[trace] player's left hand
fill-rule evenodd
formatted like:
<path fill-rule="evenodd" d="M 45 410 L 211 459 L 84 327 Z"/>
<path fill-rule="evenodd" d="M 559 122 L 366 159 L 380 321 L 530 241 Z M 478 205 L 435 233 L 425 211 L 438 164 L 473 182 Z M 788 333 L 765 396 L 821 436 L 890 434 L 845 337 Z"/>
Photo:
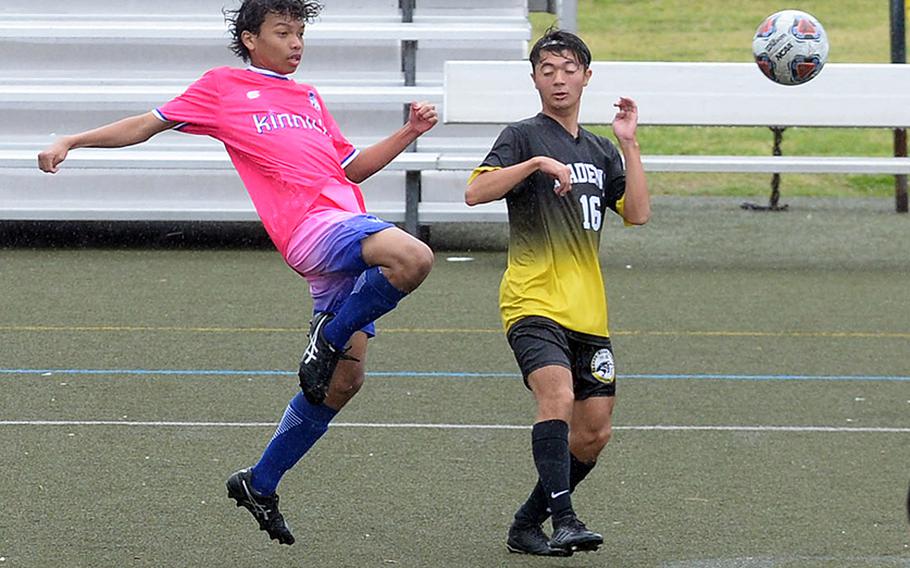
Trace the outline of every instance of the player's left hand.
<path fill-rule="evenodd" d="M 635 139 L 638 120 L 638 112 L 636 103 L 632 99 L 624 97 L 620 97 L 619 101 L 613 105 L 619 109 L 614 117 L 612 125 L 614 135 L 621 141 L 625 140 L 630 141 Z"/>
<path fill-rule="evenodd" d="M 426 132 L 436 125 L 438 121 L 436 106 L 425 101 L 420 102 L 412 102 L 410 106 L 409 120 L 408 123 L 418 134 L 422 134 Z"/>

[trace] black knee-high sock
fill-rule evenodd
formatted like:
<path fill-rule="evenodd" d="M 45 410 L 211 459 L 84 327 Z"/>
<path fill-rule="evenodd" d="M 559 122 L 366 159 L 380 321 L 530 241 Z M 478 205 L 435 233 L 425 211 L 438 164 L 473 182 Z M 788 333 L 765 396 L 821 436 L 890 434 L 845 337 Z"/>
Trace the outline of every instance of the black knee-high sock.
<path fill-rule="evenodd" d="M 572 511 L 570 491 L 570 454 L 568 446 L 568 424 L 561 420 L 549 420 L 534 424 L 532 431 L 532 453 L 542 487 L 545 492 L 547 503 L 554 517 L 562 516 Z"/>
<path fill-rule="evenodd" d="M 519 522 L 525 524 L 541 524 L 551 515 L 548 506 L 547 495 L 539 479 L 527 500 L 515 514 L 515 519 Z M 596 465 L 596 461 L 589 463 L 580 461 L 575 455 L 570 453 L 570 493 L 574 492 L 575 488 L 583 481 Z"/>

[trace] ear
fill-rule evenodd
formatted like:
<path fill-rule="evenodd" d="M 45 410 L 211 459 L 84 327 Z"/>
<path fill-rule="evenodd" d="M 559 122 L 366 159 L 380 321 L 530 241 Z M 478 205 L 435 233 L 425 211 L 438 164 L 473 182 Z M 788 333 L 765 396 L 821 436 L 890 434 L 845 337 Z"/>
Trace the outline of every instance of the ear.
<path fill-rule="evenodd" d="M 240 37 L 241 41 L 247 49 L 251 52 L 255 50 L 256 43 L 255 39 L 255 35 L 247 30 L 242 32 Z"/>
<path fill-rule="evenodd" d="M 591 68 L 589 67 L 585 70 L 584 76 L 584 80 L 583 87 L 586 87 L 593 73 Z"/>

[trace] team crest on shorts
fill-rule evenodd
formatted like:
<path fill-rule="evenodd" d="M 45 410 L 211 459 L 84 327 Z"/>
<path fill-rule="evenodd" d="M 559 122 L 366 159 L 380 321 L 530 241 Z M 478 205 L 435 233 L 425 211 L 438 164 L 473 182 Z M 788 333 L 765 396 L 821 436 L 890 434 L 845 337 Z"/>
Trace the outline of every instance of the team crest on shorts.
<path fill-rule="evenodd" d="M 608 384 L 614 382 L 615 378 L 615 368 L 613 356 L 609 349 L 600 349 L 593 356 L 591 362 L 591 373 L 597 380 Z"/>

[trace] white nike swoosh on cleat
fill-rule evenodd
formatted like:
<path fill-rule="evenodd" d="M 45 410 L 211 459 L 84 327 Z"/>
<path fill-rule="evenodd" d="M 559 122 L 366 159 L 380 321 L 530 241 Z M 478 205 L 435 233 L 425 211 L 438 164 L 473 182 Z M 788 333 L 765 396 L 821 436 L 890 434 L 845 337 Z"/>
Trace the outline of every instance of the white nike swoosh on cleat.
<path fill-rule="evenodd" d="M 555 499 L 565 494 L 569 493 L 569 490 L 562 490 L 564 491 L 556 492 L 551 492 L 550 497 L 551 499 Z"/>

